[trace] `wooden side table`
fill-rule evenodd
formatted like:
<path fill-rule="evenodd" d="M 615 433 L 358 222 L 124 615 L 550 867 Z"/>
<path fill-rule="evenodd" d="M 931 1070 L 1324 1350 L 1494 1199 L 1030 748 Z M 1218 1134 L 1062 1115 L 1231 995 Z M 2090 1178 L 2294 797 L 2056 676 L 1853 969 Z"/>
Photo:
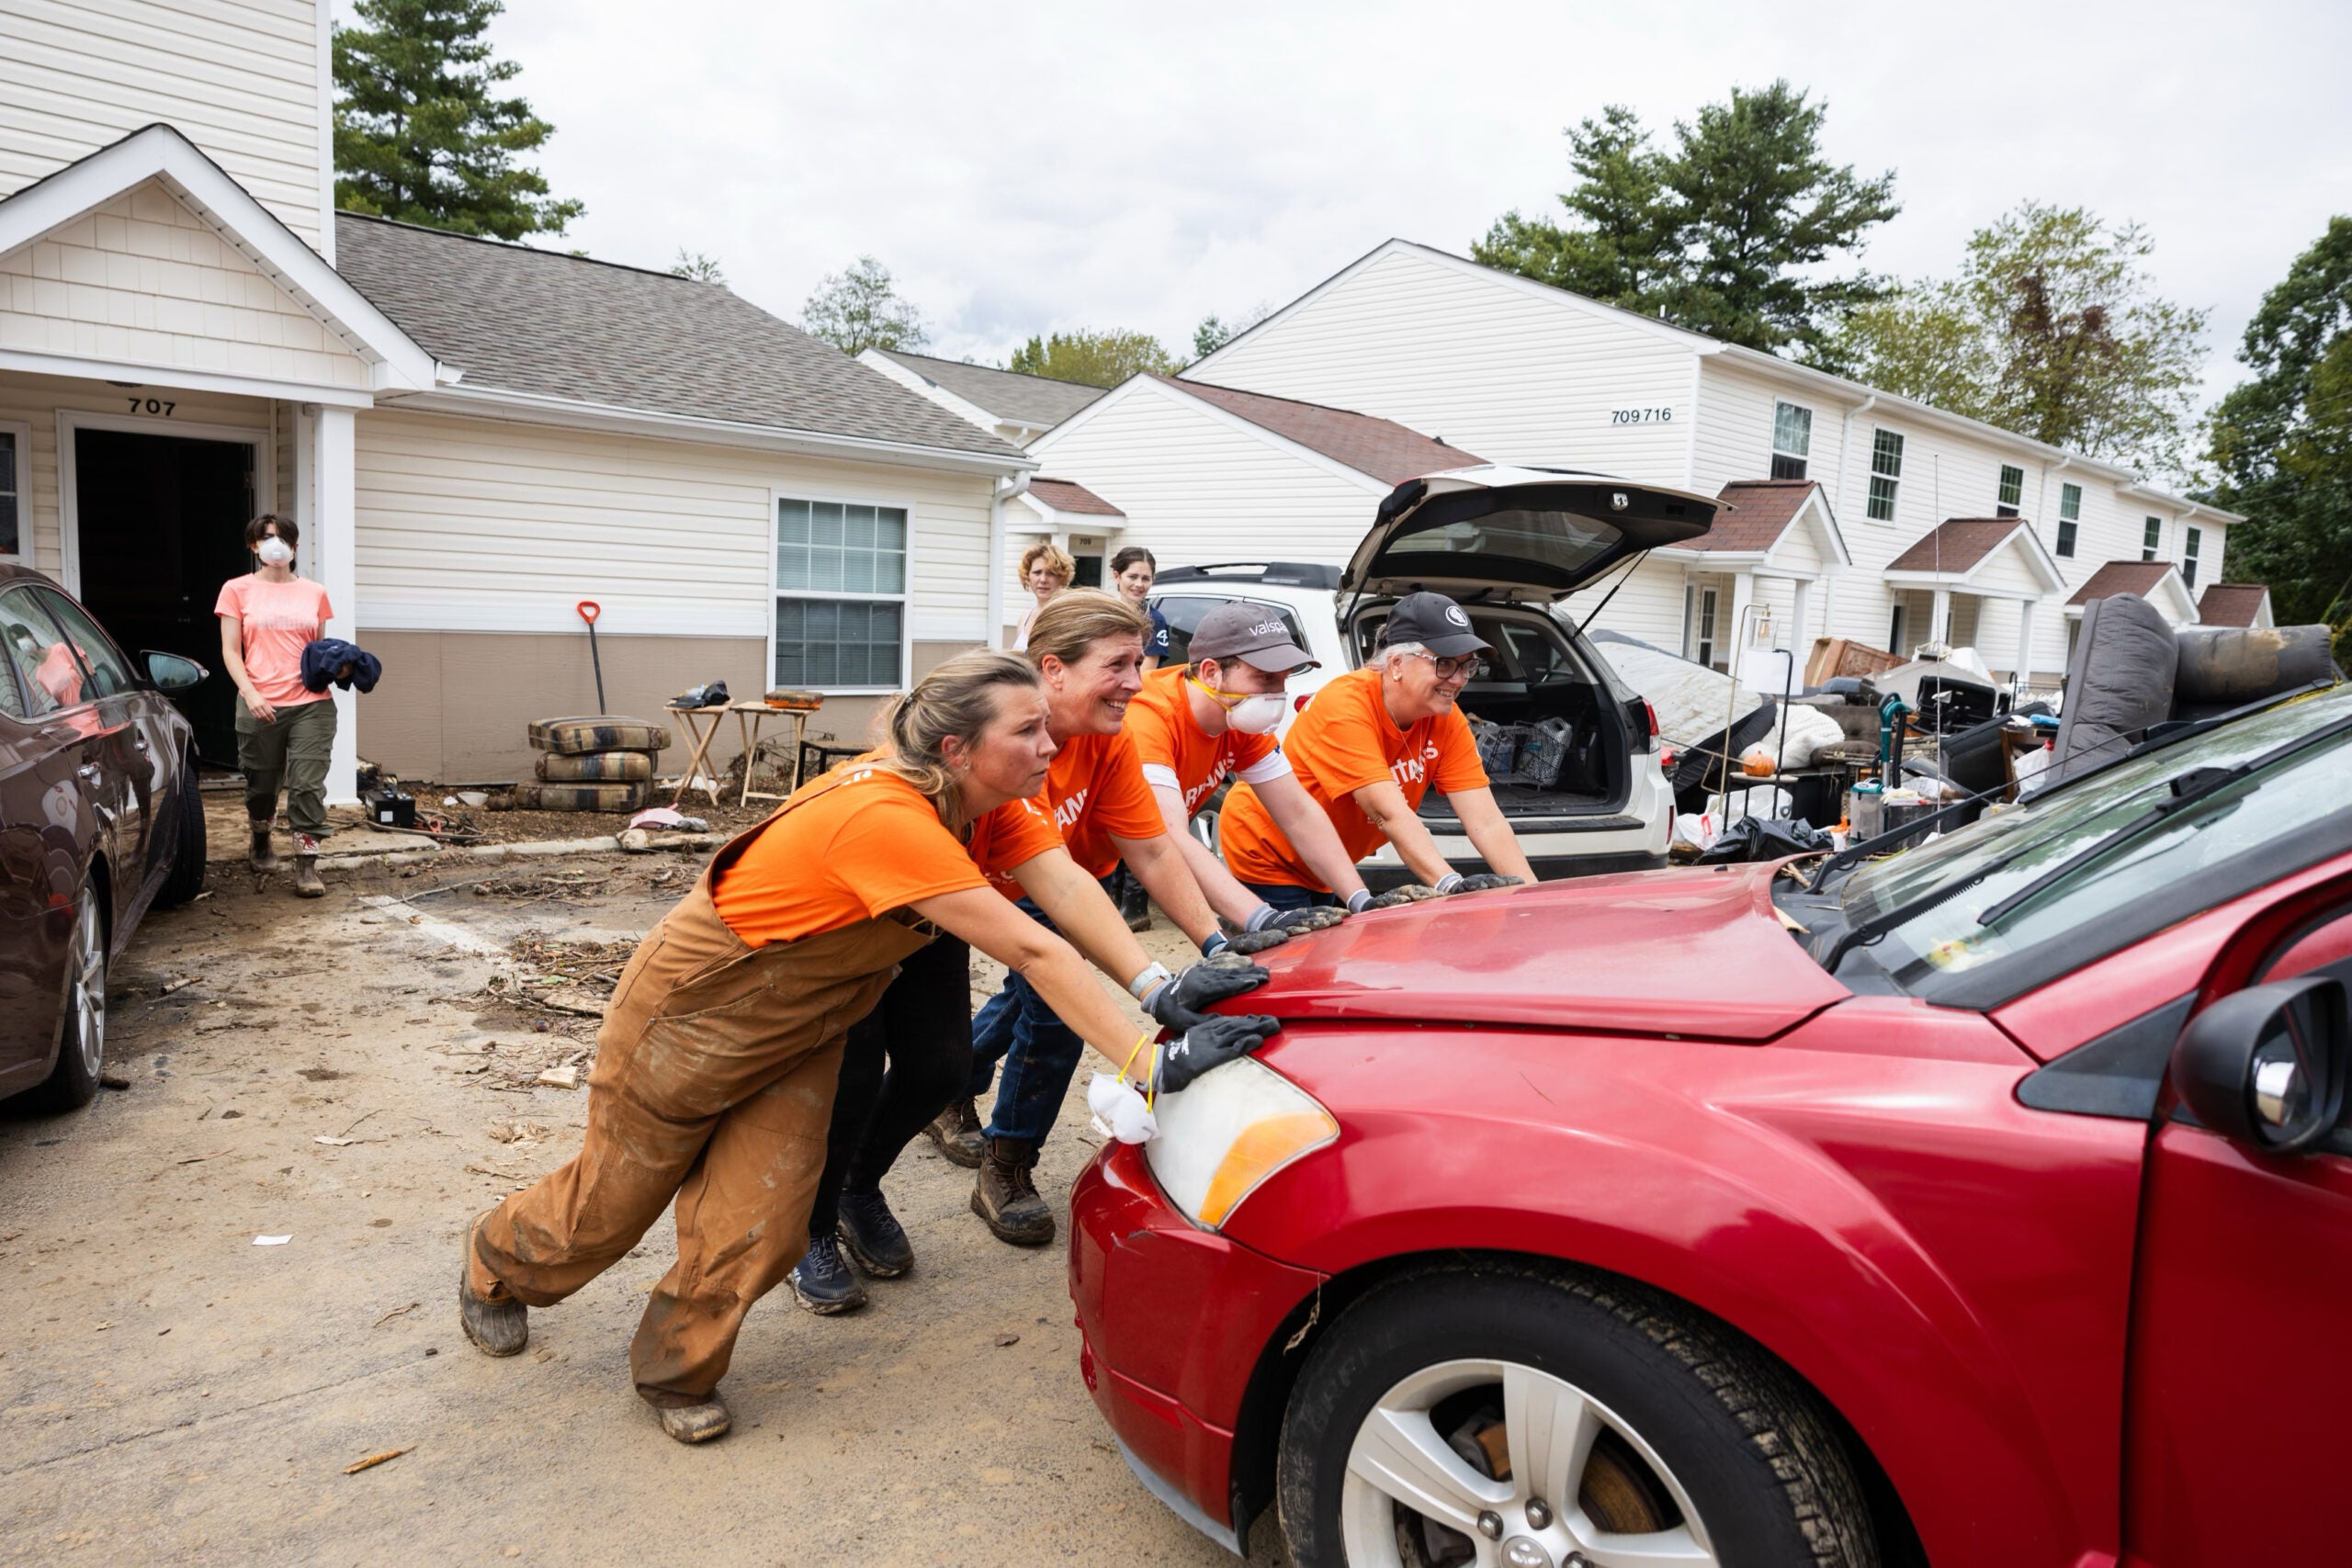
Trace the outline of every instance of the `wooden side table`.
<path fill-rule="evenodd" d="M 668 706 L 667 711 L 678 717 L 692 739 L 688 761 L 671 803 L 673 808 L 682 803 L 684 795 L 691 788 L 702 788 L 714 807 L 722 804 L 715 780 L 697 784 L 711 745 L 728 706 L 719 705 L 693 707 Z"/>
<path fill-rule="evenodd" d="M 750 798 L 784 801 L 799 784 L 799 754 L 810 709 L 776 707 L 765 702 L 746 700 L 731 704 L 731 710 L 738 718 L 743 747 L 745 773 L 738 807 L 748 805 Z M 792 783 L 784 794 L 752 790 L 751 782 L 762 720 L 768 717 L 790 718 L 794 728 L 794 741 Z"/>

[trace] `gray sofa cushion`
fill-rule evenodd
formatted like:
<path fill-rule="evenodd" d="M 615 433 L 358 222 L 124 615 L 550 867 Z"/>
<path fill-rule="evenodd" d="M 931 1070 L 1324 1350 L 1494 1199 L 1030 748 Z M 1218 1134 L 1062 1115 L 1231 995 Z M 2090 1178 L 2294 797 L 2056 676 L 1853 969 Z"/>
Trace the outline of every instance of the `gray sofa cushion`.
<path fill-rule="evenodd" d="M 2174 718 L 2200 719 L 2336 676 L 2331 651 L 2332 629 L 2323 624 L 2273 628 L 2185 627 L 2178 629 Z"/>
<path fill-rule="evenodd" d="M 2066 681 L 2062 720 L 2048 783 L 2118 756 L 2133 736 L 2171 716 L 2178 654 L 2174 627 L 2151 605 L 2138 595 L 2118 594 L 2086 604 Z"/>

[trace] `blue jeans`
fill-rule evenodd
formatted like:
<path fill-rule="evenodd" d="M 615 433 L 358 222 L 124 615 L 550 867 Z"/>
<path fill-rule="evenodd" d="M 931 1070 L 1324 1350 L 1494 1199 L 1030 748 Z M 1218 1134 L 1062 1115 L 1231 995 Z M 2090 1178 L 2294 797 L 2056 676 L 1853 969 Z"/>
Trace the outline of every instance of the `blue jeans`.
<path fill-rule="evenodd" d="M 1334 894 L 1287 885 L 1261 885 L 1243 884 L 1253 893 L 1278 911 L 1283 912 L 1310 908 L 1338 907 L 1340 902 Z"/>
<path fill-rule="evenodd" d="M 973 1067 L 968 1090 L 975 1100 L 986 1093 L 998 1061 L 1003 1062 L 1002 1076 L 985 1135 L 1042 1143 L 1052 1128 L 1086 1047 L 1081 1038 L 1057 1017 L 1040 994 L 1018 972 L 1008 972 L 1003 987 L 973 1019 Z M 1057 930 L 1052 920 L 1029 899 L 1023 898 L 1018 907 L 1048 930 Z"/>

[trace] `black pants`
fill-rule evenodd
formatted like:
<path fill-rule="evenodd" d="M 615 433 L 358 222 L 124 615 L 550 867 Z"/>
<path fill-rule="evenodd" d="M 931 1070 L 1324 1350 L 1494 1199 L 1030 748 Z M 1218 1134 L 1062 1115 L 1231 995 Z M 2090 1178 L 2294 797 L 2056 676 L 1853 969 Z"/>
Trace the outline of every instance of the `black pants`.
<path fill-rule="evenodd" d="M 842 1190 L 874 1192 L 899 1156 L 928 1122 L 965 1092 L 972 1064 L 972 1016 L 968 973 L 968 944 L 944 934 L 907 959 L 871 1014 L 852 1028 L 845 1043 L 829 1133 L 826 1157 L 808 1220 L 811 1238 L 831 1235 Z"/>

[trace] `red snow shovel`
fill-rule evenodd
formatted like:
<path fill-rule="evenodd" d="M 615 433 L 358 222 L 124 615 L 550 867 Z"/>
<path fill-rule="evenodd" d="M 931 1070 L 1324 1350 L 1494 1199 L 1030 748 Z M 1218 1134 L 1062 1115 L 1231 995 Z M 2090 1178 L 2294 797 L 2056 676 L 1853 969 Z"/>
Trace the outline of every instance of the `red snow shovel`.
<path fill-rule="evenodd" d="M 597 711 L 600 715 L 605 711 L 605 702 L 601 673 L 601 661 L 596 644 L 595 625 L 601 612 L 599 604 L 594 601 L 582 601 L 576 606 L 577 613 L 587 623 L 597 693 Z"/>

